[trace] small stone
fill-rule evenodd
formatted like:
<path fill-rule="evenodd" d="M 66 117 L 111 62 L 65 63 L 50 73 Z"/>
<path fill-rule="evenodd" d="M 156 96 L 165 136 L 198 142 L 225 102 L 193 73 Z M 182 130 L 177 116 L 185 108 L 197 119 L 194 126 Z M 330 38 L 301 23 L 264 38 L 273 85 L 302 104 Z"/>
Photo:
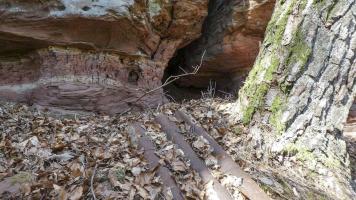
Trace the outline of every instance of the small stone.
<path fill-rule="evenodd" d="M 213 113 L 211 112 L 213 111 L 208 111 L 207 116 L 207 118 L 212 118 Z"/>
<path fill-rule="evenodd" d="M 266 177 L 263 177 L 258 179 L 263 183 L 267 185 L 274 185 L 272 180 Z"/>
<path fill-rule="evenodd" d="M 143 170 L 139 167 L 133 167 L 131 170 L 131 171 L 134 176 L 138 176 L 142 171 Z"/>

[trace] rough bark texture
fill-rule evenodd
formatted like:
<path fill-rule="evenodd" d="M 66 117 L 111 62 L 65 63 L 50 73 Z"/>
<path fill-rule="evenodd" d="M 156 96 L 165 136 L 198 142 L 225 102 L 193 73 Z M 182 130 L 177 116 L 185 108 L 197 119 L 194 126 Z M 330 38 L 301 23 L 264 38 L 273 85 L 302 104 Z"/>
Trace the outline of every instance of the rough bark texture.
<path fill-rule="evenodd" d="M 157 105 L 163 101 L 162 89 L 137 101 L 145 92 L 161 85 L 161 81 L 165 67 L 177 48 L 182 47 L 200 36 L 202 25 L 208 9 L 208 0 L 184 0 L 180 1 L 158 0 L 119 0 L 115 1 L 103 0 L 94 1 L 76 0 L 22 0 L 16 1 L 6 0 L 0 2 L 0 80 L 0 98 L 21 101 L 31 101 L 37 105 L 56 109 L 67 110 L 95 111 L 109 113 L 116 113 L 124 111 L 133 106 L 142 107 Z"/>
<path fill-rule="evenodd" d="M 324 198 L 337 199 L 355 199 L 355 193 L 351 186 L 350 164 L 345 142 L 342 138 L 342 131 L 355 96 L 356 90 L 355 84 L 356 74 L 355 54 L 356 46 L 356 1 L 316 0 L 279 0 L 276 5 L 275 11 L 269 24 L 261 50 L 253 68 L 248 77 L 244 86 L 240 91 L 238 101 L 230 110 L 234 117 L 233 121 L 240 121 L 250 126 L 251 140 L 242 151 L 246 153 L 245 158 L 256 156 L 275 169 L 275 173 L 281 178 L 286 189 L 283 194 L 289 198 L 316 199 Z"/>

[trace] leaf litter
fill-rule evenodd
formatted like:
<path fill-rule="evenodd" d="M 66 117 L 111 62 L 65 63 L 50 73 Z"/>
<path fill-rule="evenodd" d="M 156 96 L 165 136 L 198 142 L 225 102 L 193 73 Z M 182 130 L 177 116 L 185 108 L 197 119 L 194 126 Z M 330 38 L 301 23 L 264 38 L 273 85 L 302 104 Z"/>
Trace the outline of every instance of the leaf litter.
<path fill-rule="evenodd" d="M 187 199 L 204 199 L 209 187 L 201 185 L 201 179 L 195 171 L 191 169 L 189 160 L 185 158 L 183 151 L 171 142 L 167 140 L 166 136 L 161 130 L 159 125 L 153 122 L 155 113 L 151 111 L 136 113 L 129 112 L 121 116 L 103 116 L 99 115 L 77 116 L 54 116 L 47 112 L 39 111 L 34 108 L 23 105 L 8 103 L 0 103 L 0 129 L 1 133 L 0 152 L 0 198 L 5 199 L 17 198 L 26 199 L 91 199 L 93 195 L 91 190 L 92 186 L 97 199 L 170 199 L 162 195 L 162 182 L 154 170 L 150 170 L 139 149 L 132 144 L 126 129 L 131 122 L 141 122 L 156 147 L 156 153 L 160 160 L 160 164 L 167 166 Z M 218 141 L 232 146 L 240 143 L 235 135 L 233 142 L 226 139 L 233 133 L 224 121 L 218 120 L 219 116 L 211 108 L 211 104 L 203 100 L 192 100 L 183 104 L 169 103 L 158 108 L 156 112 L 168 114 L 170 120 L 178 123 L 181 131 L 196 152 L 205 162 L 217 177 L 224 178 L 218 171 L 217 159 L 211 154 L 212 148 L 207 140 L 201 137 L 192 137 L 186 133 L 193 128 L 185 125 L 175 118 L 173 114 L 177 109 L 182 109 L 190 113 Z M 93 187 L 90 182 L 96 165 L 98 166 L 94 176 Z M 22 177 L 14 183 L 9 181 L 15 177 Z M 25 173 L 29 176 L 21 176 Z M 241 195 L 236 199 L 241 199 Z"/>

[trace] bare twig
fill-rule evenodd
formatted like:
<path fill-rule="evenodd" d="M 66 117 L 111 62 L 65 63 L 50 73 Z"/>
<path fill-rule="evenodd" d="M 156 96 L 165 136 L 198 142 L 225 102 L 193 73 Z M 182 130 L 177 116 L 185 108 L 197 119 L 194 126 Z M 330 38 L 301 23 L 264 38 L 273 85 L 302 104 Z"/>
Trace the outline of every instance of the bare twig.
<path fill-rule="evenodd" d="M 183 68 L 179 66 L 179 68 L 185 73 L 189 73 L 183 69 Z"/>
<path fill-rule="evenodd" d="M 175 98 L 170 95 L 166 93 L 165 96 L 169 97 L 174 103 L 176 103 L 178 102 L 174 99 Z"/>
<path fill-rule="evenodd" d="M 90 185 L 91 192 L 94 200 L 97 200 L 97 198 L 96 198 L 93 185 L 94 181 L 95 174 L 98 166 L 97 162 L 94 168 L 94 170 L 92 174 Z"/>
<path fill-rule="evenodd" d="M 216 86 L 216 82 L 211 80 L 209 81 L 209 85 L 206 92 L 202 91 L 201 92 L 202 97 L 203 99 L 208 98 L 206 99 L 214 98 L 215 96 Z"/>
<path fill-rule="evenodd" d="M 193 70 L 192 72 L 186 73 L 181 74 L 168 77 L 162 85 L 151 90 L 145 93 L 141 96 L 134 102 L 136 102 L 140 100 L 147 95 L 156 91 L 168 85 L 182 77 L 193 75 L 197 74 L 203 63 L 203 60 L 205 56 L 206 52 L 206 50 L 205 49 L 201 57 L 201 59 L 199 65 L 195 66 L 192 66 Z"/>
<path fill-rule="evenodd" d="M 233 98 L 233 94 L 222 90 L 219 90 L 217 91 L 225 95 L 225 97 L 223 98 L 230 100 Z"/>
<path fill-rule="evenodd" d="M 116 116 L 119 117 L 120 117 L 126 114 L 132 110 L 132 108 L 128 108 L 128 109 L 121 113 Z"/>

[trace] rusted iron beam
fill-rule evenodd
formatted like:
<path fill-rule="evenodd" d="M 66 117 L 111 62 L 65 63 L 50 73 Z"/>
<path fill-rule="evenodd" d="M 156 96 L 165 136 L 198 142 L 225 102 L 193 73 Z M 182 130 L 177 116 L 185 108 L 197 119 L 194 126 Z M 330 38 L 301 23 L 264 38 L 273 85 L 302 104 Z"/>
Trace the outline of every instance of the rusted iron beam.
<path fill-rule="evenodd" d="M 145 130 L 138 124 L 132 124 L 129 129 L 130 139 L 131 137 L 131 143 L 137 143 L 138 148 L 143 149 L 145 158 L 148 162 L 150 169 L 154 169 L 158 167 L 157 172 L 161 179 L 163 183 L 163 193 L 167 198 L 171 193 L 172 195 L 174 200 L 184 200 L 184 198 L 180 189 L 172 177 L 171 177 L 169 169 L 159 163 L 159 158 L 155 153 L 155 148 L 154 144 L 153 144 L 145 133 Z M 171 192 L 168 191 L 170 190 Z"/>
<path fill-rule="evenodd" d="M 182 111 L 177 111 L 175 114 L 178 119 L 180 119 L 190 126 L 191 126 L 191 133 L 197 136 L 201 136 L 205 138 L 213 148 L 213 153 L 216 157 L 221 168 L 219 169 L 225 174 L 230 174 L 233 176 L 239 177 L 243 179 L 242 185 L 238 187 L 241 192 L 251 200 L 265 200 L 270 199 L 269 197 L 258 185 L 251 177 L 250 175 L 243 171 L 240 167 L 226 152 L 203 128 L 193 122 L 191 118 Z"/>
<path fill-rule="evenodd" d="M 203 183 L 206 184 L 213 182 L 213 189 L 216 196 L 221 200 L 231 200 L 233 199 L 229 193 L 213 176 L 205 164 L 195 153 L 189 144 L 187 143 L 179 132 L 179 129 L 174 122 L 169 121 L 168 117 L 162 114 L 161 114 L 156 117 L 156 121 L 160 124 L 162 129 L 166 134 L 168 139 L 179 146 L 179 148 L 183 151 L 185 155 L 190 161 L 192 168 L 197 171 L 202 179 Z"/>

